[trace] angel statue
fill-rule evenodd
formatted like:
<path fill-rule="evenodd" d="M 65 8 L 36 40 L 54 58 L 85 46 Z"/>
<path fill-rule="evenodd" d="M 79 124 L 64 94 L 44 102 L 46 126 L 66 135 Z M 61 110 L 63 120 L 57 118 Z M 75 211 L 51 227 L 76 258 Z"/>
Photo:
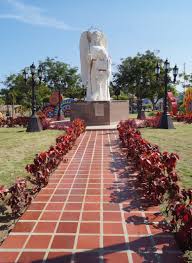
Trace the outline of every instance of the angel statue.
<path fill-rule="evenodd" d="M 100 31 L 97 30 L 92 32 L 90 31 L 86 31 L 81 34 L 80 43 L 80 49 L 81 71 L 81 76 L 83 84 L 87 89 L 86 96 L 87 101 L 110 101 L 109 84 L 109 80 L 111 72 L 111 60 L 106 49 L 107 47 L 107 42 L 104 34 Z"/>

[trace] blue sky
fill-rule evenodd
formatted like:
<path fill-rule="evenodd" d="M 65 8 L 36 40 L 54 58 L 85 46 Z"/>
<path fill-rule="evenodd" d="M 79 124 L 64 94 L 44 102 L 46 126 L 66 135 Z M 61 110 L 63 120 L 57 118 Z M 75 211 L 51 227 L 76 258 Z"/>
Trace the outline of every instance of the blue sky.
<path fill-rule="evenodd" d="M 134 56 L 138 52 L 144 52 L 148 49 L 153 50 L 160 50 L 159 54 L 163 59 L 168 58 L 172 65 L 178 64 L 180 71 L 183 71 L 183 64 L 186 63 L 186 68 L 187 72 L 192 72 L 192 21 L 191 16 L 192 4 L 192 0 L 97 0 L 95 1 L 87 0 L 0 0 L 0 80 L 10 73 L 15 73 L 24 67 L 47 57 L 57 57 L 67 63 L 79 67 L 79 40 L 81 32 L 93 26 L 103 30 L 108 39 L 109 52 L 112 58 L 113 64 L 118 64 L 121 58 L 129 56 Z"/>

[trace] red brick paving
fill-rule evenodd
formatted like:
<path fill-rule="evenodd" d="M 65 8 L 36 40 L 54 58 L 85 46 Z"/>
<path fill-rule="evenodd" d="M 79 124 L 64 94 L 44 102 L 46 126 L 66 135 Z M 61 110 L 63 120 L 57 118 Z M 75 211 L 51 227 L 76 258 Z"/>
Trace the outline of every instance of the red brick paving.
<path fill-rule="evenodd" d="M 133 183 L 136 175 L 128 166 L 126 171 L 127 162 L 120 152 L 117 131 L 90 131 L 82 135 L 67 157 L 68 162 L 61 163 L 57 170 L 50 178 L 48 186 L 41 191 L 25 213 L 16 224 L 13 230 L 0 248 L 0 263 L 45 262 L 84 263 L 88 262 L 109 263 L 114 263 L 167 262 L 181 262 L 180 257 L 181 253 L 178 248 L 172 235 L 168 233 L 163 233 L 158 224 L 164 218 L 158 213 L 160 208 L 147 206 L 146 202 L 139 199 Z"/>

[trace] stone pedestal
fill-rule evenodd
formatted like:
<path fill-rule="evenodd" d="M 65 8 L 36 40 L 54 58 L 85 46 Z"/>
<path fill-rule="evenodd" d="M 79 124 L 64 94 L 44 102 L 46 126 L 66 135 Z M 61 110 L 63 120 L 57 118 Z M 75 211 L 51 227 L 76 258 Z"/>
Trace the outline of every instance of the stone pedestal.
<path fill-rule="evenodd" d="M 127 120 L 129 115 L 129 102 L 127 101 L 118 100 L 114 100 L 112 101 L 90 101 L 92 102 L 87 101 L 75 102 L 71 104 L 71 121 L 75 119 L 76 118 L 80 118 L 84 120 L 85 120 L 87 126 L 106 125 L 117 124 L 122 120 Z"/>

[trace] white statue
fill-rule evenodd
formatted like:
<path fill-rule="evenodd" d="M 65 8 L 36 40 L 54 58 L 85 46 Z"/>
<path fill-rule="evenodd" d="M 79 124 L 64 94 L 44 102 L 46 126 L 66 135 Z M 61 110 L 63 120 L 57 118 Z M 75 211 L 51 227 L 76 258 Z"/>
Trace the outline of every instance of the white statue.
<path fill-rule="evenodd" d="M 107 42 L 105 37 L 103 33 L 99 31 L 86 31 L 82 33 L 80 40 L 80 49 L 81 71 L 81 76 L 83 84 L 87 88 L 86 99 L 88 101 L 110 101 L 109 84 L 109 80 L 111 72 L 111 62 L 110 58 L 106 49 L 107 47 Z"/>

